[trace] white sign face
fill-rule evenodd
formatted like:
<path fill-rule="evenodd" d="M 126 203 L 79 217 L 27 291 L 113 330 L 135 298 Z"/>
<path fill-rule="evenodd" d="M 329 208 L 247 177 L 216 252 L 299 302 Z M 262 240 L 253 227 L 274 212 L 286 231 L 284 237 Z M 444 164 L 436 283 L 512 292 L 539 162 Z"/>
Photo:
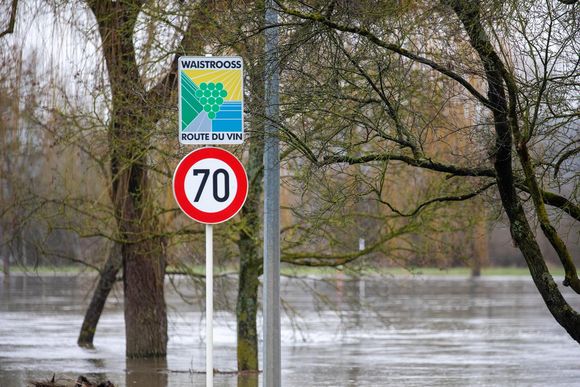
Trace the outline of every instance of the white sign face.
<path fill-rule="evenodd" d="M 209 213 L 214 213 L 225 210 L 232 202 L 238 188 L 236 176 L 231 168 L 223 161 L 217 159 L 210 158 L 203 159 L 192 165 L 185 179 L 185 192 L 188 199 L 193 204 L 201 211 Z"/>
<path fill-rule="evenodd" d="M 199 222 L 207 224 L 214 224 L 223 222 L 233 217 L 242 207 L 246 199 L 248 191 L 248 182 L 245 170 L 240 161 L 231 153 L 219 148 L 208 147 L 195 150 L 183 158 L 176 169 L 173 180 L 173 190 L 177 203 L 187 216 Z"/>

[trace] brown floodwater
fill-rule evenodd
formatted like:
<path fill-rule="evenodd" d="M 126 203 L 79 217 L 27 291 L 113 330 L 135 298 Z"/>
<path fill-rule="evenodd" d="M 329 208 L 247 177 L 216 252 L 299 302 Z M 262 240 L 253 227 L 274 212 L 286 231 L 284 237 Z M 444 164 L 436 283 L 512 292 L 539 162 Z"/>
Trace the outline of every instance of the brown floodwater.
<path fill-rule="evenodd" d="M 285 312 L 282 322 L 282 386 L 308 387 L 313 386 L 488 386 L 511 385 L 565 386 L 580 385 L 580 348 L 551 317 L 528 277 L 493 277 L 474 280 L 456 277 L 392 277 L 352 280 L 342 277 L 326 279 L 282 279 L 281 290 Z M 94 349 L 79 348 L 76 344 L 77 335 L 94 280 L 91 276 L 17 275 L 7 279 L 0 277 L 0 387 L 22 387 L 30 380 L 49 379 L 55 372 L 57 378 L 72 380 L 81 374 L 97 380 L 110 380 L 117 386 L 175 387 L 204 385 L 205 333 L 203 286 L 181 277 L 167 282 L 167 295 L 170 339 L 167 360 L 126 360 L 124 356 L 124 326 L 121 288 L 117 288 L 110 298 L 96 334 Z M 219 279 L 215 286 L 216 297 L 214 367 L 226 373 L 215 375 L 214 386 L 255 387 L 262 382 L 254 376 L 239 377 L 232 373 L 236 367 L 235 304 L 236 280 Z M 580 297 L 565 292 L 567 298 L 580 310 Z"/>

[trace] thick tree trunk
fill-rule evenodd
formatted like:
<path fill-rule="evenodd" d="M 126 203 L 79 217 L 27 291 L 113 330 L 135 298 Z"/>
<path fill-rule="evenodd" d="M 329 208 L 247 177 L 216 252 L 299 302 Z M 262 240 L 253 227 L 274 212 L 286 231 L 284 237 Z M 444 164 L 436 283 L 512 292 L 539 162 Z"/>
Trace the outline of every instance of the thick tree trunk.
<path fill-rule="evenodd" d="M 247 171 L 249 176 L 250 186 L 247 200 L 241 212 L 241 220 L 243 225 L 240 230 L 238 245 L 240 253 L 240 261 L 239 282 L 237 306 L 237 349 L 238 371 L 258 371 L 258 339 L 256 323 L 258 304 L 259 277 L 262 271 L 260 226 L 261 200 L 262 187 L 263 131 L 253 134 L 250 147 L 250 159 L 247 165 Z"/>
<path fill-rule="evenodd" d="M 148 357 L 165 356 L 167 347 L 167 320 L 164 296 L 165 244 L 157 229 L 157 221 L 153 213 L 152 203 L 145 161 L 146 150 L 132 138 L 127 139 L 126 134 L 131 132 L 140 133 L 144 132 L 123 126 L 123 122 L 135 122 L 138 128 L 141 121 L 123 109 L 117 114 L 121 119 L 121 125 L 112 131 L 112 142 L 117 145 L 113 151 L 111 163 L 114 178 L 112 184 L 115 211 L 119 228 L 119 235 L 122 241 L 121 250 L 123 262 L 124 305 L 126 340 L 126 357 Z"/>
<path fill-rule="evenodd" d="M 550 273 L 548 269 L 532 230 L 528 222 L 520 200 L 517 195 L 512 167 L 512 132 L 510 125 L 517 124 L 510 121 L 508 103 L 504 87 L 504 77 L 502 73 L 506 71 L 501 60 L 495 51 L 481 23 L 479 2 L 475 0 L 464 1 L 456 0 L 447 0 L 463 24 L 470 38 L 470 43 L 478 54 L 484 67 L 488 86 L 488 97 L 493 106 L 493 115 L 496 134 L 495 155 L 494 167 L 496 171 L 498 188 L 503 206 L 509 220 L 512 238 L 516 242 L 526 261 L 532 278 L 547 307 L 556 320 L 569 334 L 573 339 L 580 343 L 580 315 L 567 303 Z"/>
<path fill-rule="evenodd" d="M 93 295 L 90 303 L 85 315 L 78 340 L 78 345 L 85 347 L 92 347 L 94 337 L 98 323 L 110 292 L 115 284 L 117 275 L 122 266 L 122 261 L 120 247 L 119 243 L 114 243 L 110 250 L 107 260 L 100 274 L 98 283 Z"/>
<path fill-rule="evenodd" d="M 258 291 L 259 285 L 260 265 L 254 261 L 259 260 L 259 254 L 253 241 L 247 240 L 239 243 L 247 245 L 244 252 L 241 255 L 245 261 L 240 266 L 238 295 L 237 306 L 237 362 L 239 371 L 257 371 L 259 366 L 258 361 L 258 338 L 256 321 L 258 308 Z"/>
<path fill-rule="evenodd" d="M 146 131 L 135 128 L 146 128 L 148 124 L 127 109 L 137 106 L 132 102 L 113 114 L 118 120 L 111 132 L 111 143 L 115 144 L 111 159 L 113 199 L 120 237 L 123 242 L 121 248 L 123 261 L 124 301 L 126 341 L 126 357 L 148 357 L 165 356 L 167 347 L 167 320 L 164 296 L 165 251 L 165 243 L 159 235 L 157 220 L 154 215 L 153 201 L 151 197 L 146 162 L 147 149 L 145 144 L 141 144 L 139 134 L 144 135 Z M 138 136 L 134 138 L 129 133 L 134 133 Z"/>
<path fill-rule="evenodd" d="M 170 98 L 177 80 L 177 55 L 175 55 L 171 70 L 153 87 L 147 91 L 141 81 L 133 39 L 136 21 L 144 3 L 136 0 L 113 1 L 99 0 L 86 0 L 96 18 L 101 39 L 112 94 L 110 123 L 108 132 L 111 157 L 111 195 L 118 227 L 124 275 L 125 318 L 127 343 L 126 352 L 128 357 L 162 356 L 166 355 L 167 339 L 167 321 L 164 294 L 165 248 L 166 241 L 160 236 L 157 216 L 152 206 L 154 201 L 151 197 L 147 171 L 149 147 L 148 139 L 161 115 L 160 107 Z M 215 3 L 204 0 L 197 5 L 197 18 L 193 16 L 179 46 L 187 52 L 200 52 L 206 45 L 203 37 L 205 26 L 199 21 L 207 19 L 206 13 Z"/>
<path fill-rule="evenodd" d="M 140 78 L 133 38 L 135 24 L 141 8 L 141 3 L 136 1 L 90 1 L 89 4 L 97 20 L 112 93 L 112 106 L 109 130 L 109 149 L 111 153 L 111 193 L 117 223 L 123 261 L 126 341 L 126 353 L 128 357 L 165 356 L 167 345 L 167 320 L 164 293 L 165 250 L 163 240 L 159 237 L 157 221 L 150 192 L 150 184 L 148 178 L 148 154 L 149 146 L 147 142 L 150 132 L 154 130 L 157 116 L 144 98 L 147 94 Z"/>
<path fill-rule="evenodd" d="M 264 120 L 260 116 L 260 112 L 264 111 L 263 106 L 264 86 L 263 79 L 262 46 L 245 47 L 248 52 L 246 72 L 249 77 L 250 94 L 249 109 L 252 113 L 249 132 L 250 138 L 249 158 L 246 165 L 249 181 L 249 188 L 248 197 L 244 206 L 241 211 L 241 224 L 238 245 L 240 256 L 239 283 L 237 305 L 237 351 L 238 371 L 258 371 L 258 344 L 257 323 L 259 277 L 262 271 L 261 205 L 262 201 Z"/>
<path fill-rule="evenodd" d="M 165 356 L 167 347 L 167 327 L 166 306 L 164 296 L 164 280 L 165 264 L 162 244 L 151 239 L 150 243 L 127 244 L 123 246 L 125 310 L 126 351 L 127 357 L 152 357 Z"/>

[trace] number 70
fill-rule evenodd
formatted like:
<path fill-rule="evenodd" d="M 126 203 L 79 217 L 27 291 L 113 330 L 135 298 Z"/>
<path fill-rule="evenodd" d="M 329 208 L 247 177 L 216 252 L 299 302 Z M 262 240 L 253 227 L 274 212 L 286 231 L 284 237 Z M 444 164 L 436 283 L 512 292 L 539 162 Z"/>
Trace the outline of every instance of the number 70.
<path fill-rule="evenodd" d="M 214 171 L 212 175 L 213 197 L 218 202 L 224 202 L 228 199 L 230 194 L 229 179 L 229 174 L 227 170 L 220 168 Z M 210 169 L 193 169 L 193 175 L 196 176 L 201 174 L 202 178 L 201 183 L 197 192 L 194 199 L 194 202 L 199 202 L 200 199 L 210 174 Z M 218 192 L 218 178 L 219 174 L 223 176 L 223 183 L 224 187 L 223 191 L 223 196 L 220 196 Z"/>

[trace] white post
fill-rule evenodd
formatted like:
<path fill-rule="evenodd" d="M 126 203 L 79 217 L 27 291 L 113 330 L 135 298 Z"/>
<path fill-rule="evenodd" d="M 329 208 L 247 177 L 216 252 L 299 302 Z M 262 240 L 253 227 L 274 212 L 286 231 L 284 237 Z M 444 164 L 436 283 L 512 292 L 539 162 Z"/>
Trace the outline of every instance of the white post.
<path fill-rule="evenodd" d="M 206 224 L 206 387 L 213 387 L 213 229 L 211 224 Z"/>

